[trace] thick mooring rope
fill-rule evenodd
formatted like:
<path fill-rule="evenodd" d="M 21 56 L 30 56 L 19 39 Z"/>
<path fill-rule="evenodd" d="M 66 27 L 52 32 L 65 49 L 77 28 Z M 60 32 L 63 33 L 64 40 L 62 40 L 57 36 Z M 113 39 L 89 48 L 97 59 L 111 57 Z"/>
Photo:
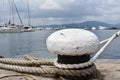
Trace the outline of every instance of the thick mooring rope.
<path fill-rule="evenodd" d="M 96 71 L 95 65 L 93 64 L 91 64 L 87 66 L 85 66 L 90 68 L 86 68 L 82 70 L 79 70 L 75 69 L 77 70 L 62 69 L 58 68 L 53 65 L 54 61 L 53 60 L 55 59 L 48 59 L 40 58 L 36 58 L 28 56 L 25 56 L 25 59 L 27 59 L 27 61 L 25 60 L 21 60 L 9 58 L 0 58 L 0 63 L 1 61 L 0 66 L 0 68 L 5 69 L 11 70 L 24 73 L 37 74 L 42 74 L 40 75 L 47 74 L 52 75 L 67 76 L 84 76 L 89 75 Z M 45 60 L 46 62 L 50 62 L 53 64 L 49 64 L 52 66 L 44 67 L 32 67 L 26 66 L 25 68 L 25 65 L 36 65 L 36 64 L 37 63 L 38 66 L 39 65 L 45 65 L 45 62 L 42 62 Z M 38 63 L 37 62 L 37 60 L 39 62 L 41 63 Z M 20 65 L 21 65 L 22 63 L 22 66 L 17 66 Z M 84 67 L 80 67 L 83 68 L 84 68 Z M 29 61 L 30 60 L 32 61 Z"/>
<path fill-rule="evenodd" d="M 109 39 L 109 38 L 104 40 L 98 43 L 101 44 L 99 45 L 106 43 Z"/>
<path fill-rule="evenodd" d="M 19 60 L 20 59 L 7 58 L 0 58 L 0 63 L 8 64 L 17 65 L 28 65 L 26 66 L 33 65 L 54 65 L 54 59 L 44 59 L 42 58 L 36 61 L 30 61 L 21 59 Z"/>
<path fill-rule="evenodd" d="M 113 33 L 114 38 L 116 38 L 120 36 L 120 31 L 116 32 L 114 35 Z M 109 42 L 107 41 L 111 38 L 107 38 L 109 39 L 106 39 L 100 42 L 99 44 L 103 44 L 107 42 Z"/>
<path fill-rule="evenodd" d="M 97 61 L 96 60 L 103 52 L 110 44 L 114 39 L 120 36 L 120 31 L 119 31 L 114 34 L 113 35 L 113 36 L 109 38 L 105 45 L 101 48 L 91 60 L 93 62 Z"/>
<path fill-rule="evenodd" d="M 61 69 L 54 67 L 43 67 L 45 68 L 41 67 L 43 68 L 37 67 L 26 67 L 13 65 L 9 65 L 0 63 L 0 68 L 3 69 L 11 70 L 19 72 L 33 74 L 38 74 L 36 75 L 41 74 L 41 75 L 44 74 L 54 75 L 69 76 L 79 76 L 77 77 L 82 76 L 84 76 L 89 75 L 95 72 L 96 70 L 95 65 L 94 64 L 88 68 L 86 68 L 79 70 L 75 70 Z"/>
<path fill-rule="evenodd" d="M 54 63 L 56 67 L 66 69 L 77 69 L 87 67 L 93 64 L 93 62 L 91 61 L 86 62 L 77 64 L 61 64 L 56 61 Z"/>
<path fill-rule="evenodd" d="M 21 59 L 23 60 L 21 60 L 10 58 L 0 58 L 0 63 L 8 64 L 13 65 L 19 65 L 23 66 L 21 65 L 25 66 L 26 64 L 26 66 L 39 65 L 49 65 L 53 66 L 54 65 L 59 68 L 70 69 L 76 68 L 75 69 L 87 67 L 93 64 L 93 63 L 94 62 L 90 61 L 84 63 L 76 64 L 66 64 L 68 65 L 64 64 L 57 63 L 57 61 L 53 59 L 48 59 L 40 58 L 36 61 L 30 61 Z"/>

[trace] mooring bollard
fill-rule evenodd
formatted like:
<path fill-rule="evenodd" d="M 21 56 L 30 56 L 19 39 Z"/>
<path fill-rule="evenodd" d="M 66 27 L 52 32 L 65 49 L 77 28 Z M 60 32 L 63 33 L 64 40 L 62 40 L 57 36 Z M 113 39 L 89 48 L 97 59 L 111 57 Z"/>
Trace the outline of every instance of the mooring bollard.
<path fill-rule="evenodd" d="M 76 72 L 72 74 L 75 75 L 75 78 L 77 74 L 77 76 L 78 80 L 79 78 L 84 76 L 85 77 L 90 76 L 95 74 L 96 70 L 94 66 L 95 66 L 93 62 L 90 61 L 90 56 L 91 54 L 96 52 L 98 48 L 99 44 L 99 40 L 95 34 L 89 31 L 81 29 L 62 29 L 64 30 L 60 30 L 55 32 L 49 36 L 46 42 L 48 50 L 52 53 L 53 53 L 57 54 L 58 58 L 55 62 L 55 66 L 59 68 L 60 69 L 68 70 L 72 70 L 76 71 Z M 62 76 L 63 78 L 72 79 L 70 76 Z M 76 75 L 74 74 L 76 73 Z"/>

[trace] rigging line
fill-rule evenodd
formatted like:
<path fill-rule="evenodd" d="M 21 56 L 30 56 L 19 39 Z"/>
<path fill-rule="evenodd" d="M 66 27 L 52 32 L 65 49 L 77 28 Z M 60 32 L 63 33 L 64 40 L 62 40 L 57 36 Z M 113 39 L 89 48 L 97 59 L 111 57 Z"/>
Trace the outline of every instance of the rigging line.
<path fill-rule="evenodd" d="M 11 0 L 9 0 L 9 7 L 8 5 L 9 11 L 9 15 L 10 19 L 9 20 L 11 25 L 12 16 L 12 12 L 11 8 L 12 10 Z"/>
<path fill-rule="evenodd" d="M 29 4 L 29 0 L 27 0 L 27 4 L 28 14 L 28 26 L 31 26 L 31 22 L 30 11 Z"/>
<path fill-rule="evenodd" d="M 23 23 L 19 13 L 16 5 L 14 1 L 14 0 L 13 1 L 13 3 L 14 5 L 18 16 L 21 24 L 23 25 Z"/>
<path fill-rule="evenodd" d="M 3 27 L 5 27 L 5 11 L 3 11 Z M 4 0 L 3 1 L 3 9 L 5 9 L 5 4 Z"/>
<path fill-rule="evenodd" d="M 14 24 L 14 11 L 13 0 L 10 1 L 11 7 L 11 14 L 12 20 L 12 24 Z"/>

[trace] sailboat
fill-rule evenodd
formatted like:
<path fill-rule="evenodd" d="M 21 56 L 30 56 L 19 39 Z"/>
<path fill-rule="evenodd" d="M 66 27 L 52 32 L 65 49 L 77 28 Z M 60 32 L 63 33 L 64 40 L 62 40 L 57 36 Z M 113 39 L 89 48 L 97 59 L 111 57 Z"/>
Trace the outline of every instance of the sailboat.
<path fill-rule="evenodd" d="M 28 17 L 28 25 L 26 26 L 24 26 L 24 32 L 30 32 L 35 31 L 31 25 L 31 21 L 30 12 L 29 4 L 29 0 L 27 0 L 27 11 L 28 15 L 27 13 Z"/>
<path fill-rule="evenodd" d="M 13 12 L 13 9 L 15 7 L 16 10 L 18 15 L 20 19 L 20 21 L 22 23 L 22 21 L 18 12 L 18 10 L 15 3 L 14 0 L 11 1 L 9 0 L 9 6 L 10 6 L 10 8 L 12 8 L 10 12 L 12 12 L 13 23 L 11 23 L 11 20 L 9 20 L 9 22 L 7 24 L 5 23 L 5 14 L 3 19 L 3 25 L 0 27 L 0 33 L 18 33 L 18 32 L 21 32 L 21 27 L 22 27 L 22 25 L 16 25 L 14 24 L 14 12 Z M 4 0 L 3 0 L 3 8 L 5 7 Z M 14 6 L 14 7 L 13 6 Z"/>

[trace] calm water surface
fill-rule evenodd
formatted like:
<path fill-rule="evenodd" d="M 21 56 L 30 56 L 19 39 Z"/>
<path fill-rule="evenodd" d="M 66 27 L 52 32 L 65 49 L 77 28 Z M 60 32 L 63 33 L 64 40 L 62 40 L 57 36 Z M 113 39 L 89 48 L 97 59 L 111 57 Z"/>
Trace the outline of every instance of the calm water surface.
<path fill-rule="evenodd" d="M 56 57 L 56 56 L 48 52 L 47 47 L 46 49 L 46 45 L 45 43 L 47 38 L 50 34 L 54 32 L 54 30 L 46 31 L 42 30 L 40 31 L 31 32 L 17 33 L 0 33 L 0 56 L 11 57 L 22 57 L 24 55 L 28 55 L 38 57 L 51 58 Z M 104 58 L 119 59 L 120 57 L 120 37 L 116 39 L 111 43 L 111 44 L 104 52 L 101 56 L 100 58 Z M 95 31 L 91 31 L 93 32 L 97 35 L 100 40 L 100 41 L 108 38 L 114 33 L 118 31 L 116 30 L 93 30 Z"/>

